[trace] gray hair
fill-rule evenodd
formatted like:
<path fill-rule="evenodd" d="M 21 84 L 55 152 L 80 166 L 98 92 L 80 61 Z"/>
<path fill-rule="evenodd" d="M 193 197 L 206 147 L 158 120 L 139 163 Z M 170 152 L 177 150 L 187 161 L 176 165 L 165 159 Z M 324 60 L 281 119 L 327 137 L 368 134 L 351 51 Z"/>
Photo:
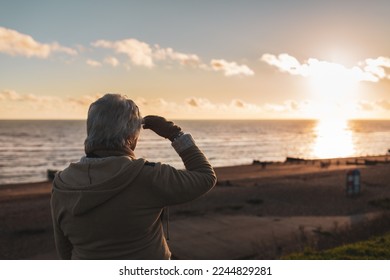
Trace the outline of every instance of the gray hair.
<path fill-rule="evenodd" d="M 135 145 L 139 135 L 141 127 L 142 119 L 137 106 L 134 102 L 126 97 L 119 94 L 106 94 L 91 104 L 88 111 L 87 128 L 87 137 L 84 143 L 85 147 L 85 152 L 89 153 L 97 149 L 104 149 L 113 150 L 117 149 L 122 150 L 126 150 L 131 149 L 132 145 Z"/>

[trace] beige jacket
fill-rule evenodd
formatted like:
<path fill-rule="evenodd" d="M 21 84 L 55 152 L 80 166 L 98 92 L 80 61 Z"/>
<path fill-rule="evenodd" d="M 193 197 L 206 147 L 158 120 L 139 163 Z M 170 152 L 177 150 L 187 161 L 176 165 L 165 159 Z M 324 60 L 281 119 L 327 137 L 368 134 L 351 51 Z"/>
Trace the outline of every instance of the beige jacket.
<path fill-rule="evenodd" d="M 65 170 L 57 173 L 53 183 L 53 188 L 51 202 L 55 239 L 58 255 L 63 259 L 169 259 L 171 255 L 165 239 L 160 216 L 164 207 L 190 201 L 208 192 L 216 184 L 216 176 L 211 166 L 206 158 L 196 145 L 190 135 L 185 134 L 172 144 L 184 162 L 186 170 L 178 170 L 168 165 L 157 163 L 150 163 L 142 159 L 137 159 L 132 155 L 120 155 L 108 152 L 103 157 L 93 158 L 84 157 L 79 162 L 70 164 Z"/>

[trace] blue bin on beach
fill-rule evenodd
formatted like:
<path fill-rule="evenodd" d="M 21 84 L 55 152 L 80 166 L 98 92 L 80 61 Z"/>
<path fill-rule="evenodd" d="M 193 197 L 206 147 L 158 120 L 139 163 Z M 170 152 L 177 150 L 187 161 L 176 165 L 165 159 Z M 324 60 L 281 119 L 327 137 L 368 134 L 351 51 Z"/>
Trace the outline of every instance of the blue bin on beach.
<path fill-rule="evenodd" d="M 346 194 L 349 196 L 360 194 L 361 190 L 361 186 L 360 171 L 357 169 L 352 169 L 354 170 L 350 170 L 347 172 L 346 183 Z"/>

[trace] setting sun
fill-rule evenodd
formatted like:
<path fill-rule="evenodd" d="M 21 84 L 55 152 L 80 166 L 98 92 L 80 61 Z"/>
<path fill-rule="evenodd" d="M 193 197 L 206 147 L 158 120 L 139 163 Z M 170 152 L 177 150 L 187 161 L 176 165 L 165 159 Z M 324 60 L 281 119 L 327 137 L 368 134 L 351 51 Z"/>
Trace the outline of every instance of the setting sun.
<path fill-rule="evenodd" d="M 316 60 L 312 59 L 312 63 L 310 65 L 309 75 L 313 88 L 315 94 L 319 94 L 327 98 L 336 100 L 340 98 L 344 98 L 345 96 L 350 97 L 350 96 L 356 88 L 357 83 L 359 78 L 353 70 L 345 68 L 343 65 L 339 64 L 321 61 Z"/>
<path fill-rule="evenodd" d="M 318 119 L 323 120 L 334 120 L 336 119 L 343 120 L 351 118 L 354 113 L 354 109 L 353 105 L 358 98 L 357 91 L 359 80 L 358 72 L 354 69 L 349 69 L 340 64 L 321 61 L 310 59 L 308 65 L 308 73 L 311 95 L 312 100 L 313 98 L 315 112 L 314 116 Z"/>

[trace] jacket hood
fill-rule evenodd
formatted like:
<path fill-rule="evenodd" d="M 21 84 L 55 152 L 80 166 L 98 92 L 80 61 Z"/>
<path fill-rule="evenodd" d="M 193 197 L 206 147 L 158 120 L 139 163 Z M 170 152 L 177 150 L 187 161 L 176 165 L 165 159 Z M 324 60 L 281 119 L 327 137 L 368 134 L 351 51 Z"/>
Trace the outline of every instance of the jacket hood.
<path fill-rule="evenodd" d="M 138 176 L 145 163 L 145 159 L 135 159 L 130 156 L 111 156 L 102 158 L 91 158 L 83 157 L 79 162 L 70 164 L 70 166 L 63 171 L 56 174 L 53 183 L 53 199 L 59 200 L 64 208 L 75 216 L 80 215 L 104 203 L 121 192 L 125 188 Z"/>

